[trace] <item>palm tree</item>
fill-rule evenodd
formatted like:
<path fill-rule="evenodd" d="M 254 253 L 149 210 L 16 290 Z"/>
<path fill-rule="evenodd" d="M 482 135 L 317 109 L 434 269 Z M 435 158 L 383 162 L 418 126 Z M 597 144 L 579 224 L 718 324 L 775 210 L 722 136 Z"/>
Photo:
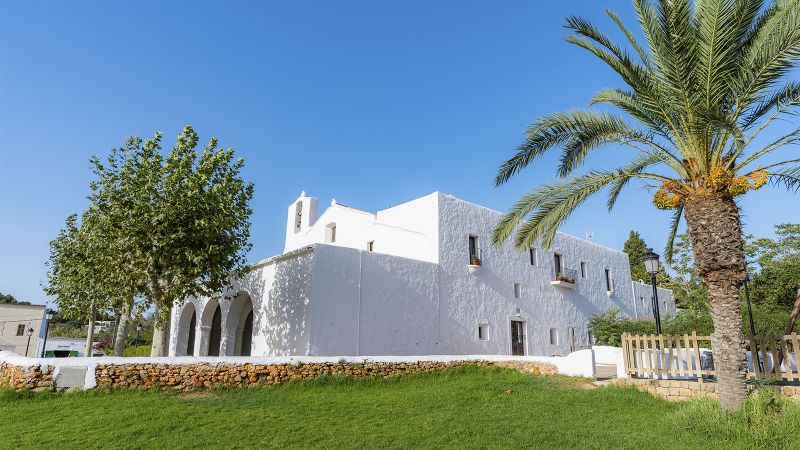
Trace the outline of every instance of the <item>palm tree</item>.
<path fill-rule="evenodd" d="M 559 225 L 587 198 L 609 186 L 608 206 L 611 211 L 622 189 L 633 179 L 655 190 L 654 206 L 674 211 L 666 255 L 671 260 L 672 244 L 682 216 L 694 249 L 696 268 L 708 293 L 715 330 L 712 341 L 721 407 L 734 410 L 746 396 L 746 363 L 739 307 L 739 286 L 745 275 L 740 212 L 734 199 L 769 182 L 795 191 L 800 185 L 800 154 L 786 147 L 800 142 L 800 127 L 762 146 L 755 139 L 775 121 L 795 112 L 800 102 L 800 83 L 787 79 L 800 58 L 800 0 L 778 0 L 766 6 L 762 0 L 633 0 L 644 42 L 640 42 L 613 11 L 605 11 L 626 38 L 632 52 L 618 45 L 587 20 L 577 17 L 567 18 L 567 41 L 592 53 L 615 71 L 627 85 L 625 89 L 603 89 L 589 103 L 611 105 L 604 110 L 582 109 L 540 117 L 527 129 L 527 136 L 514 155 L 499 168 L 494 184 L 501 185 L 553 147 L 562 149 L 557 171 L 561 180 L 534 188 L 519 199 L 497 226 L 492 240 L 498 245 L 514 234 L 515 246 L 527 249 L 537 240 L 549 248 Z M 615 143 L 633 149 L 638 155 L 613 171 L 590 170 L 581 174 L 574 173 L 590 151 Z M 783 150 L 790 159 L 759 165 L 766 155 Z"/>

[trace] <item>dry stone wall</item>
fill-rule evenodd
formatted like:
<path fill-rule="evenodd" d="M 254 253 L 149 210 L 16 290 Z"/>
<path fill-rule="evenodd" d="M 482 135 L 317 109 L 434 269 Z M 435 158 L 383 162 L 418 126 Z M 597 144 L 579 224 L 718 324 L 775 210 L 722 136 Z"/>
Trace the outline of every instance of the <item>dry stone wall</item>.
<path fill-rule="evenodd" d="M 718 395 L 716 390 L 717 384 L 713 382 L 703 382 L 680 380 L 667 380 L 647 379 L 628 378 L 624 379 L 617 379 L 616 383 L 619 385 L 626 385 L 635 387 L 638 390 L 655 395 L 670 401 L 681 401 L 705 397 L 718 399 Z M 770 388 L 775 389 L 782 395 L 794 400 L 800 400 L 800 386 L 775 385 Z"/>
<path fill-rule="evenodd" d="M 22 367 L 4 362 L 0 364 L 0 387 L 11 388 L 17 390 L 24 390 L 41 391 L 54 390 L 53 377 L 53 367 L 46 365 L 39 365 L 27 367 Z"/>
<path fill-rule="evenodd" d="M 110 389 L 154 389 L 188 391 L 207 389 L 215 387 L 249 387 L 263 385 L 273 385 L 295 381 L 312 379 L 322 376 L 341 376 L 359 379 L 378 377 L 388 378 L 407 374 L 436 372 L 451 367 L 469 365 L 481 367 L 490 366 L 509 368 L 527 373 L 549 375 L 557 374 L 556 366 L 547 363 L 528 361 L 469 361 L 368 362 L 359 363 L 349 362 L 306 362 L 275 364 L 233 363 L 189 363 L 175 364 L 163 363 L 97 364 L 94 369 L 96 387 Z M 37 365 L 25 368 L 2 362 L 0 366 L 0 385 L 20 390 L 65 390 L 53 382 L 53 372 L 50 367 Z"/>

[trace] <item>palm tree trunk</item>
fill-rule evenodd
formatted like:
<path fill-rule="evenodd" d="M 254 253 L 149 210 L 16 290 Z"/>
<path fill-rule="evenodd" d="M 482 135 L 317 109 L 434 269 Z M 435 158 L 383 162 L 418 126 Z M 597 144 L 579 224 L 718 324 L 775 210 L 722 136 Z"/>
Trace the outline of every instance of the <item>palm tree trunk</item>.
<path fill-rule="evenodd" d="M 705 194 L 686 197 L 684 208 L 687 230 L 693 245 L 696 269 L 708 294 L 714 327 L 712 346 L 720 407 L 730 411 L 737 410 L 747 394 L 746 377 L 747 372 L 745 342 L 741 323 L 739 287 L 745 278 L 745 266 L 739 209 L 731 197 L 723 194 Z"/>

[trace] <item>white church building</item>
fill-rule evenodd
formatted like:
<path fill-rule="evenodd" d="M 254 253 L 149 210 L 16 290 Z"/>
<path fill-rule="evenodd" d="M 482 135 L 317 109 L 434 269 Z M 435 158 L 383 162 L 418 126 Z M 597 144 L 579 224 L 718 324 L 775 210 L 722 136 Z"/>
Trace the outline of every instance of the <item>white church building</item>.
<path fill-rule="evenodd" d="M 652 318 L 652 288 L 631 279 L 627 254 L 560 232 L 550 249 L 534 247 L 522 253 L 509 242 L 498 247 L 491 245 L 492 232 L 502 213 L 437 192 L 373 214 L 333 202 L 320 216 L 316 199 L 303 194 L 289 206 L 284 253 L 254 264 L 251 271 L 234 283 L 233 290 L 220 298 L 191 299 L 172 310 L 169 355 L 311 355 L 315 356 L 492 354 L 560 356 L 590 345 L 587 320 L 614 307 L 631 318 Z M 662 318 L 676 313 L 671 291 L 659 289 L 658 296 Z"/>

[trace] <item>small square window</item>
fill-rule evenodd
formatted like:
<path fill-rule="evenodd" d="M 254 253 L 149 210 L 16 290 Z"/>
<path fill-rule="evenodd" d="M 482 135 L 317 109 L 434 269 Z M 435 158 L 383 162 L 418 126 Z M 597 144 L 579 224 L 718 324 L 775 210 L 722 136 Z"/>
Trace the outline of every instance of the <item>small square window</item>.
<path fill-rule="evenodd" d="M 580 264 L 581 276 L 582 278 L 586 278 L 587 270 L 586 262 L 581 262 Z"/>
<path fill-rule="evenodd" d="M 521 285 L 518 283 L 514 283 L 514 296 L 517 300 L 518 299 L 521 297 Z"/>
<path fill-rule="evenodd" d="M 24 324 L 20 324 L 17 328 L 16 336 L 23 336 L 25 332 L 25 326 Z"/>
<path fill-rule="evenodd" d="M 478 336 L 479 340 L 484 340 L 484 341 L 488 340 L 488 324 L 479 324 L 478 327 Z"/>
<path fill-rule="evenodd" d="M 533 266 L 538 266 L 538 253 L 537 249 L 532 247 L 529 251 L 530 260 L 530 264 Z"/>
<path fill-rule="evenodd" d="M 558 345 L 558 336 L 557 329 L 555 328 L 550 328 L 549 331 L 550 345 Z"/>

